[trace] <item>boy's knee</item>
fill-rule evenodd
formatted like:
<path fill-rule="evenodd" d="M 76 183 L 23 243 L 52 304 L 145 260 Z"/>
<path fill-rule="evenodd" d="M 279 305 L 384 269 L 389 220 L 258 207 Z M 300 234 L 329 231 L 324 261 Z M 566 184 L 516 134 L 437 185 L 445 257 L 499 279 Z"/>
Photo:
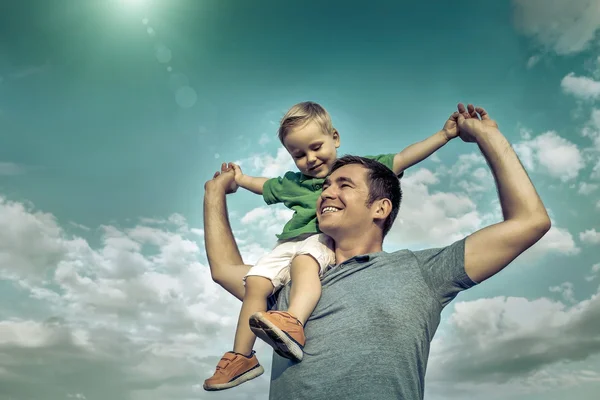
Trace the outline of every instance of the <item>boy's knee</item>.
<path fill-rule="evenodd" d="M 254 294 L 263 294 L 266 296 L 270 295 L 273 292 L 274 286 L 270 279 L 260 276 L 246 276 L 246 292 Z"/>
<path fill-rule="evenodd" d="M 318 262 L 312 255 L 306 254 L 301 254 L 294 257 L 291 264 L 291 268 L 294 269 L 298 268 L 303 269 L 309 269 L 313 268 L 319 270 L 320 266 Z"/>

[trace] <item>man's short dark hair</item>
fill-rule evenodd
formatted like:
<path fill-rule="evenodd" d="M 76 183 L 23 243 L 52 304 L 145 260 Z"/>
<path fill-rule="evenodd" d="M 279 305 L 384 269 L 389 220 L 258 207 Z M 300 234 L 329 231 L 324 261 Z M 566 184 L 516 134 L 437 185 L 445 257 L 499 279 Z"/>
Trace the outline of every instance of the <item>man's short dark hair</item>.
<path fill-rule="evenodd" d="M 386 198 L 390 200 L 392 204 L 392 210 L 383 225 L 383 237 L 387 234 L 392 226 L 398 214 L 402 198 L 402 193 L 399 180 L 392 170 L 388 168 L 383 164 L 375 160 L 358 156 L 346 155 L 335 161 L 331 169 L 331 173 L 345 165 L 358 164 L 367 169 L 367 182 L 369 189 L 369 196 L 367 200 L 367 206 L 371 206 L 375 201 Z"/>

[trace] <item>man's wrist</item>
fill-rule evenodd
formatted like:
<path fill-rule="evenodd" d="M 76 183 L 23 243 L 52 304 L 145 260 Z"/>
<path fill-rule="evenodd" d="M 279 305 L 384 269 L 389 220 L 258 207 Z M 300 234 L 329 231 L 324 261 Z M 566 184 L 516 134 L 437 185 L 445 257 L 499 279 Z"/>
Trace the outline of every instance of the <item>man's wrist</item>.
<path fill-rule="evenodd" d="M 491 138 L 498 136 L 504 137 L 503 136 L 503 135 L 497 127 L 486 127 L 485 129 L 475 135 L 473 135 L 476 143 L 480 144 Z"/>

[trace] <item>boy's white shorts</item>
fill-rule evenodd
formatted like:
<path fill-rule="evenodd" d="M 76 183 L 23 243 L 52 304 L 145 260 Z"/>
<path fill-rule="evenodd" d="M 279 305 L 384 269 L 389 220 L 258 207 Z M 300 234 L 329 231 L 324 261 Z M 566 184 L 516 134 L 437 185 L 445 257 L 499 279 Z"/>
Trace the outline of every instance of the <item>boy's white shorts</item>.
<path fill-rule="evenodd" d="M 244 278 L 244 284 L 247 276 L 260 276 L 271 280 L 274 287 L 273 293 L 290 281 L 290 269 L 293 258 L 298 255 L 311 255 L 318 263 L 320 268 L 319 275 L 330 265 L 335 263 L 335 254 L 333 248 L 333 241 L 327 236 L 323 234 L 313 234 L 309 236 L 305 235 L 292 239 L 278 242 L 272 251 L 259 259 L 255 265 L 251 268 Z"/>

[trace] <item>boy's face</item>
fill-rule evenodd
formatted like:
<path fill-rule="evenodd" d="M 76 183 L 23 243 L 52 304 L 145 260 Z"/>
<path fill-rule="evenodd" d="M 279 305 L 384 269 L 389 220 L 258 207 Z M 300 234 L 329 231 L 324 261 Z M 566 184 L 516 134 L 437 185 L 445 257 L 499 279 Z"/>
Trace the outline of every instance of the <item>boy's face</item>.
<path fill-rule="evenodd" d="M 324 133 L 320 125 L 313 121 L 311 121 L 305 125 L 291 130 L 285 137 L 283 141 L 285 147 L 293 158 L 296 165 L 303 174 L 316 178 L 325 178 L 329 173 L 330 169 L 337 157 L 337 149 L 340 145 L 340 141 L 338 132 L 334 130 L 333 134 Z"/>

